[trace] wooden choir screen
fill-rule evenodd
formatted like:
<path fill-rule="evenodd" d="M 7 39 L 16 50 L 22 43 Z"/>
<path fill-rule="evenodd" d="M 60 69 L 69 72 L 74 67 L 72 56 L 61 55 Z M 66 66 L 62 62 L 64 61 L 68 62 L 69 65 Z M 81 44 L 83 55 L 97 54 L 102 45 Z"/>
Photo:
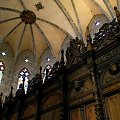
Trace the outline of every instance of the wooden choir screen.
<path fill-rule="evenodd" d="M 60 108 L 56 108 L 58 109 L 55 109 L 46 113 L 45 113 L 41 115 L 41 120 L 60 120 L 60 116 L 61 112 L 60 113 Z"/>
<path fill-rule="evenodd" d="M 120 120 L 120 94 L 116 94 L 116 95 L 111 96 L 107 98 L 107 106 L 106 104 L 108 114 L 110 119 L 111 120 Z"/>
<path fill-rule="evenodd" d="M 70 113 L 70 120 L 82 120 L 81 117 L 80 108 L 79 108 L 72 110 Z"/>
<path fill-rule="evenodd" d="M 95 108 L 94 104 L 89 104 L 91 105 L 86 105 L 86 110 L 85 113 L 86 111 L 86 116 L 87 120 L 96 120 Z"/>

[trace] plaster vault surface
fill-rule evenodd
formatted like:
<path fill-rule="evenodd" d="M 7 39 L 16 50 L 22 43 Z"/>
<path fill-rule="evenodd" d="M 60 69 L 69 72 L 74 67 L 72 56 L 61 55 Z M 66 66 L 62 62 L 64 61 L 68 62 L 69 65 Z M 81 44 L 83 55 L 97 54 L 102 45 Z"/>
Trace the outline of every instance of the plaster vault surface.
<path fill-rule="evenodd" d="M 114 6 L 118 6 L 118 9 L 120 4 L 119 0 L 65 0 L 6 0 L 0 0 L 0 43 L 8 42 L 12 48 L 13 49 L 14 57 L 17 58 L 19 54 L 27 49 L 32 51 L 34 53 L 36 60 L 43 54 L 45 50 L 49 47 L 51 51 L 53 56 L 57 59 L 58 59 L 58 55 L 61 47 L 65 40 L 67 36 L 71 37 L 75 38 L 74 37 L 78 36 L 85 41 L 85 36 L 86 28 L 89 24 L 89 23 L 94 16 L 101 14 L 105 15 L 109 20 L 112 20 L 115 16 L 115 14 L 113 8 Z"/>

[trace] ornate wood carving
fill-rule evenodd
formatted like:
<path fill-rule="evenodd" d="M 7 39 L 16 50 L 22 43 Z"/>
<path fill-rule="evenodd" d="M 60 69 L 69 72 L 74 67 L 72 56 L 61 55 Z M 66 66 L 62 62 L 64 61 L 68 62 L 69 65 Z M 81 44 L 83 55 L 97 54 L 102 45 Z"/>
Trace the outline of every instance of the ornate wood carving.
<path fill-rule="evenodd" d="M 119 56 L 120 51 L 120 47 L 116 47 L 116 48 L 108 52 L 96 59 L 96 63 L 99 64 L 101 64 L 106 61 L 113 57 L 117 56 L 118 54 Z"/>
<path fill-rule="evenodd" d="M 77 63 L 81 60 L 81 56 L 80 58 L 81 54 L 83 54 L 85 51 L 85 46 L 82 40 L 79 40 L 76 36 L 76 39 L 71 39 L 70 41 L 70 45 L 67 49 L 66 53 L 66 57 L 67 61 L 66 66 L 69 67 Z"/>
<path fill-rule="evenodd" d="M 24 111 L 23 119 L 24 118 L 26 118 L 32 115 L 35 115 L 37 110 L 37 105 L 35 104 L 31 104 L 33 105 L 29 105 Z"/>
<path fill-rule="evenodd" d="M 108 70 L 103 72 L 105 72 L 103 78 L 104 81 L 103 82 L 104 85 L 111 83 L 114 83 L 120 80 L 120 74 L 119 65 L 116 61 L 115 63 L 113 63 L 106 69 Z"/>
<path fill-rule="evenodd" d="M 93 104 L 89 104 L 91 105 L 87 105 L 86 108 L 86 112 L 87 120 L 96 120 L 95 107 L 95 105 Z M 101 120 L 102 120 L 102 119 L 101 118 Z"/>
<path fill-rule="evenodd" d="M 46 109 L 57 104 L 61 103 L 62 99 L 62 97 L 61 93 L 57 93 L 59 94 L 55 94 L 48 97 L 44 102 L 43 109 Z"/>
<path fill-rule="evenodd" d="M 41 115 L 41 120 L 61 120 L 60 115 L 60 108 L 56 109 L 55 109 Z"/>
<path fill-rule="evenodd" d="M 119 120 L 120 116 L 120 95 L 119 94 L 115 94 L 117 95 L 114 95 L 108 98 L 107 101 L 107 108 L 109 115 L 109 119 L 115 120 Z"/>
<path fill-rule="evenodd" d="M 11 120 L 17 120 L 17 114 L 13 114 L 11 118 Z"/>
<path fill-rule="evenodd" d="M 81 119 L 80 108 L 78 108 L 74 110 L 71 110 L 70 115 L 70 120 L 83 120 Z"/>
<path fill-rule="evenodd" d="M 116 22 L 115 18 L 112 22 L 103 24 L 104 25 L 100 28 L 98 33 L 95 33 L 94 43 L 97 44 L 97 48 L 100 49 L 109 44 L 117 39 L 117 34 L 118 34 L 120 30 L 119 31 L 120 27 L 118 23 L 119 22 Z"/>

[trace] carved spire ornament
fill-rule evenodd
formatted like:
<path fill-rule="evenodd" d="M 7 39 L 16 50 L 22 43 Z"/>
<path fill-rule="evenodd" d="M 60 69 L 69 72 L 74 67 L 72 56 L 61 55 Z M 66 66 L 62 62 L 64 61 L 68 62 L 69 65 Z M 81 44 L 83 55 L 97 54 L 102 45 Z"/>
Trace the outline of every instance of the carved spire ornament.
<path fill-rule="evenodd" d="M 64 50 L 62 48 L 61 52 L 61 56 L 60 67 L 64 67 L 65 62 L 64 61 Z"/>
<path fill-rule="evenodd" d="M 96 55 L 94 47 L 94 43 L 93 45 L 90 35 L 88 41 L 89 39 L 89 45 L 92 45 L 88 47 L 92 47 L 89 49 L 88 50 L 92 52 L 92 66 L 91 75 L 93 87 L 93 95 L 96 103 L 95 106 L 96 119 L 99 120 L 105 120 L 104 116 L 103 107 L 102 98 L 101 97 L 102 95 L 99 82 L 98 79 L 97 65 L 96 60 Z"/>
<path fill-rule="evenodd" d="M 90 36 L 89 27 L 87 27 L 86 32 L 87 44 L 87 51 L 91 51 L 92 49 L 92 40 Z"/>

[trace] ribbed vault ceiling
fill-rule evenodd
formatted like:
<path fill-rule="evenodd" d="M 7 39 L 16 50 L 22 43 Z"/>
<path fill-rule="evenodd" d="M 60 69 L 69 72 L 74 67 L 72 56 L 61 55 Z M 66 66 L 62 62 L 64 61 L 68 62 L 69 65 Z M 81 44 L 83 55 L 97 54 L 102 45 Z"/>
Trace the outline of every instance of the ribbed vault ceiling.
<path fill-rule="evenodd" d="M 12 47 L 14 54 L 15 59 L 17 59 L 18 55 L 22 52 L 28 49 L 29 50 L 33 51 L 33 52 L 35 56 L 36 60 L 43 54 L 45 50 L 49 47 L 54 57 L 57 58 L 61 47 L 63 43 L 67 36 L 72 37 L 80 36 L 78 37 L 81 38 L 85 41 L 85 35 L 86 29 L 93 16 L 100 14 L 104 14 L 110 20 L 111 20 L 115 17 L 114 6 L 118 7 L 119 10 L 120 6 L 120 0 L 0 0 L 0 43 L 8 42 Z M 36 6 L 41 7 L 40 5 L 42 5 L 42 9 L 37 10 Z M 27 11 L 24 15 L 23 11 Z M 30 12 L 28 12 L 29 9 Z"/>

